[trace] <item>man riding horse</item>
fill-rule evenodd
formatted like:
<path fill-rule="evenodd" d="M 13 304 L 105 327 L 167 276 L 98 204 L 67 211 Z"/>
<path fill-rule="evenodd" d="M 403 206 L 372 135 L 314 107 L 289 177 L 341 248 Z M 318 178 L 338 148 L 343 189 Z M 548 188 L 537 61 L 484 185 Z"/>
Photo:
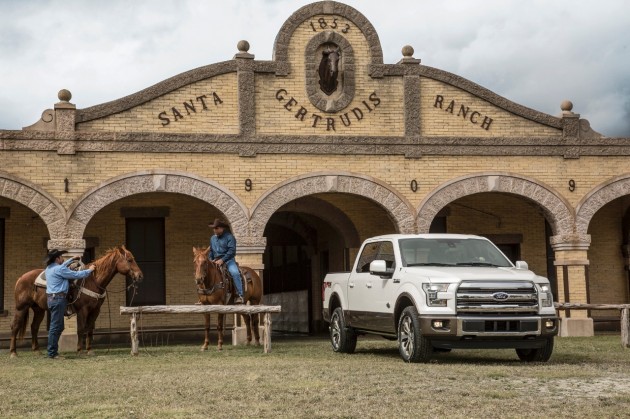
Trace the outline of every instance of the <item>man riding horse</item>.
<path fill-rule="evenodd" d="M 229 230 L 229 225 L 223 220 L 216 218 L 213 223 L 208 225 L 213 229 L 214 233 L 210 240 L 210 251 L 208 254 L 208 259 L 220 267 L 225 264 L 232 278 L 237 295 L 234 300 L 234 304 L 244 304 L 243 293 L 243 288 L 239 269 L 234 258 L 236 253 L 236 240 Z"/>

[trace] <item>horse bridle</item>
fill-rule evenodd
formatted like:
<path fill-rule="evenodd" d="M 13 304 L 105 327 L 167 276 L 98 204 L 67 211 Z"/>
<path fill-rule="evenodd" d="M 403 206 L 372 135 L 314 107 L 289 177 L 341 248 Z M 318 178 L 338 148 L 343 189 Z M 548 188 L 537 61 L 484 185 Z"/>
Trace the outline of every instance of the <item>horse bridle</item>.
<path fill-rule="evenodd" d="M 223 281 L 220 281 L 217 285 L 216 283 L 210 288 L 206 288 L 205 281 L 207 277 L 207 268 L 202 270 L 203 272 L 201 279 L 196 279 L 196 285 L 203 287 L 197 289 L 198 294 L 203 295 L 211 295 L 216 291 L 220 289 L 224 289 Z M 208 260 L 206 260 L 206 263 L 212 263 Z"/>

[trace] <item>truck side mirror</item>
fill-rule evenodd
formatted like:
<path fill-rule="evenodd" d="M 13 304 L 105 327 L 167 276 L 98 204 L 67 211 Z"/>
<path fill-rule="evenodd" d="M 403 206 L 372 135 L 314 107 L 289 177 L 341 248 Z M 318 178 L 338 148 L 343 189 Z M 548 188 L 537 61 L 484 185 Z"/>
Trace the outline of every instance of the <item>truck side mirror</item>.
<path fill-rule="evenodd" d="M 515 265 L 516 269 L 523 270 L 528 270 L 528 266 L 527 262 L 523 261 L 516 261 Z"/>
<path fill-rule="evenodd" d="M 370 263 L 370 274 L 379 276 L 384 277 L 391 277 L 395 271 L 392 269 L 388 269 L 385 260 L 375 260 Z"/>

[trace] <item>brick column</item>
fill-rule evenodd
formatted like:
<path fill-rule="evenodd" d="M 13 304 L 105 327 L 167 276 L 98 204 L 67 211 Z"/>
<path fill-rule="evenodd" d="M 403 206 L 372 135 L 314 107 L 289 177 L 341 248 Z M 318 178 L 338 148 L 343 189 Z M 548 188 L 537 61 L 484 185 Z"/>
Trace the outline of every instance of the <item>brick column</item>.
<path fill-rule="evenodd" d="M 582 237 L 574 236 L 569 237 L 553 236 L 551 241 L 555 254 L 554 264 L 556 268 L 558 293 L 557 298 L 558 302 L 585 303 L 590 303 L 589 282 L 589 271 L 588 248 L 590 244 L 590 236 L 586 235 Z M 560 310 L 559 314 L 561 318 L 560 336 L 566 337 L 571 336 L 594 336 L 593 320 L 590 316 L 590 311 L 584 310 Z"/>

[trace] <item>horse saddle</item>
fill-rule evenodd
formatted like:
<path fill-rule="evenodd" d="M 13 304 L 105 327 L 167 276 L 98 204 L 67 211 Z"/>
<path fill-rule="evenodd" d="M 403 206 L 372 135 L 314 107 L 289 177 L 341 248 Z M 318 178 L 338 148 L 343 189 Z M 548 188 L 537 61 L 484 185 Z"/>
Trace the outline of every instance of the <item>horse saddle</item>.
<path fill-rule="evenodd" d="M 73 303 L 78 292 L 79 288 L 73 280 L 69 285 L 69 291 L 66 296 L 67 304 L 65 314 L 66 317 L 70 317 L 77 313 Z M 44 291 L 47 287 L 46 276 L 46 272 L 44 269 L 37 277 L 34 283 L 35 288 L 44 288 Z M 77 261 L 74 261 L 68 265 L 69 269 L 76 270 L 82 270 L 83 264 Z"/>
<path fill-rule="evenodd" d="M 229 304 L 233 294 L 234 294 L 233 289 L 234 288 L 232 276 L 224 263 L 220 268 L 220 272 L 222 273 L 223 280 L 223 284 L 226 291 L 225 296 L 225 304 Z M 248 287 L 248 283 L 252 283 L 252 278 L 249 272 L 242 269 L 237 263 L 241 278 L 241 282 L 244 294 L 247 293 Z"/>

